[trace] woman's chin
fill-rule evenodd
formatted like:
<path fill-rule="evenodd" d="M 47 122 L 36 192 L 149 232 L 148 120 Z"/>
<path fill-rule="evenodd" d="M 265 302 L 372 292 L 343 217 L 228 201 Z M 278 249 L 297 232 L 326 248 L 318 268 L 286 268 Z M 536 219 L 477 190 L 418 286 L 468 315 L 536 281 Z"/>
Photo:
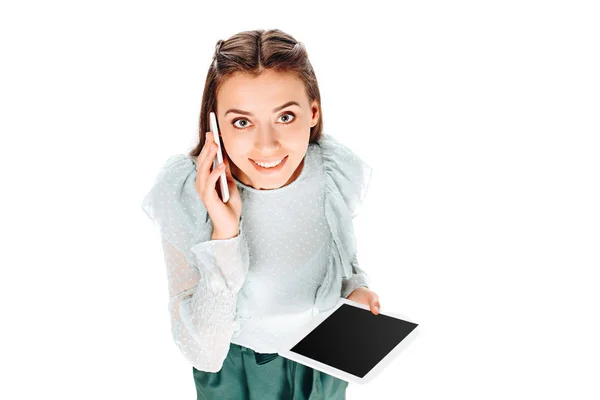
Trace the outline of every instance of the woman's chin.
<path fill-rule="evenodd" d="M 277 189 L 282 187 L 286 184 L 290 177 L 272 177 L 270 178 L 258 177 L 253 180 L 253 187 L 257 187 L 261 190 L 268 190 Z"/>

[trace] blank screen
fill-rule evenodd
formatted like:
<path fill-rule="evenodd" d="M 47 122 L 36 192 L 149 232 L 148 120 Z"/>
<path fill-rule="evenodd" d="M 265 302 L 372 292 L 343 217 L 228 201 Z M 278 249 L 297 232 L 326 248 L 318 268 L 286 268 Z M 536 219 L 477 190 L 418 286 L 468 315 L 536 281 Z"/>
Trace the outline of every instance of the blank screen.
<path fill-rule="evenodd" d="M 339 308 L 290 350 L 293 352 L 356 376 L 362 378 L 388 354 L 411 332 L 416 328 L 418 324 L 382 314 L 374 315 L 371 311 L 343 303 Z"/>

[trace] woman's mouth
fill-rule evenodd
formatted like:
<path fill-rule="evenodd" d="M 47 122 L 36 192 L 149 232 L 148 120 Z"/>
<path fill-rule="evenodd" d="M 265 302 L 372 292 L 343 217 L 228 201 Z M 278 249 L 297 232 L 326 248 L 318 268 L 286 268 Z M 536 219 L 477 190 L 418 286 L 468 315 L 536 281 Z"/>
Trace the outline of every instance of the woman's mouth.
<path fill-rule="evenodd" d="M 285 156 L 282 160 L 274 162 L 268 163 L 260 163 L 251 159 L 252 164 L 259 172 L 264 173 L 273 173 L 278 171 L 282 169 L 282 168 L 285 164 L 289 156 Z"/>

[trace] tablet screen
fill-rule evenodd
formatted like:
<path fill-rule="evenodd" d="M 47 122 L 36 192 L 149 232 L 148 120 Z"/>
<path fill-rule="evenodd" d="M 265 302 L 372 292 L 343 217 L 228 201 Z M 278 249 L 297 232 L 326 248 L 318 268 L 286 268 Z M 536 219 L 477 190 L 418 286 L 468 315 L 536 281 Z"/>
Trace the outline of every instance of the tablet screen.
<path fill-rule="evenodd" d="M 417 324 L 383 314 L 375 315 L 370 311 L 343 303 L 339 308 L 294 346 L 289 351 L 317 361 L 355 376 L 362 378 L 384 358 L 408 335 L 419 325 Z"/>

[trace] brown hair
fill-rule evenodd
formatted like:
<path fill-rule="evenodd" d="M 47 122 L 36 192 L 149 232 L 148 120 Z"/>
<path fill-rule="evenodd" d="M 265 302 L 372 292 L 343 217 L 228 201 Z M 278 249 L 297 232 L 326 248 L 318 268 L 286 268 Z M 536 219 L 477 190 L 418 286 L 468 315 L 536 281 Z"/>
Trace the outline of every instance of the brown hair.
<path fill-rule="evenodd" d="M 316 125 L 310 129 L 309 143 L 318 141 L 322 134 L 322 115 L 320 93 L 316 77 L 303 43 L 296 41 L 292 36 L 277 29 L 267 30 L 261 29 L 241 32 L 225 40 L 218 40 L 216 45 L 212 63 L 208 71 L 202 98 L 199 125 L 199 144 L 188 155 L 197 157 L 200 153 L 204 144 L 205 133 L 210 131 L 209 122 L 209 112 L 216 110 L 216 95 L 223 82 L 233 74 L 239 72 L 251 74 L 255 77 L 267 70 L 293 73 L 303 81 L 310 104 L 317 99 L 319 111 L 319 119 Z"/>

